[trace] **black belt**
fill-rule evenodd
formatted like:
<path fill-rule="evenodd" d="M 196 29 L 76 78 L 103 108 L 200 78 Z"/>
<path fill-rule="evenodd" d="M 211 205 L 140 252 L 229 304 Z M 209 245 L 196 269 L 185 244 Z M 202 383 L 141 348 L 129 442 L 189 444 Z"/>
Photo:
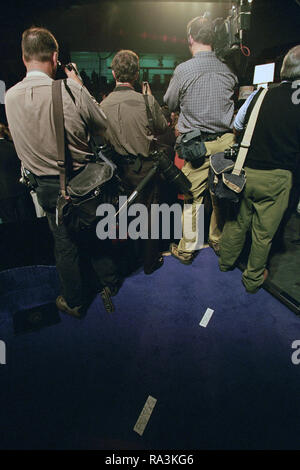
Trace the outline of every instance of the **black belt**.
<path fill-rule="evenodd" d="M 201 131 L 201 138 L 203 142 L 207 142 L 215 140 L 219 137 L 220 137 L 227 133 L 232 133 L 232 130 L 227 130 L 229 131 L 214 133 L 206 133 Z"/>

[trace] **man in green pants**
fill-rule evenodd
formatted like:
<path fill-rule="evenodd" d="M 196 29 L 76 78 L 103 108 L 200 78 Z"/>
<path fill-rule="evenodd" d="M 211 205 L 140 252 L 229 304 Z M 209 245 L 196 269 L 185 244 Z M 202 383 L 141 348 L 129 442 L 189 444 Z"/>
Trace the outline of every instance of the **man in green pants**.
<path fill-rule="evenodd" d="M 251 232 L 252 242 L 247 266 L 242 276 L 242 281 L 248 293 L 255 293 L 260 288 L 267 276 L 266 266 L 271 244 L 289 202 L 289 196 L 293 181 L 293 173 L 299 163 L 300 153 L 300 101 L 299 97 L 300 75 L 300 45 L 291 49 L 285 56 L 281 71 L 281 84 L 277 87 L 268 90 L 261 107 L 246 160 L 245 167 L 247 181 L 237 218 L 226 222 L 221 238 L 220 257 L 219 264 L 221 271 L 232 270 L 241 252 L 245 241 L 247 231 Z M 235 119 L 234 127 L 239 132 L 245 129 L 248 119 L 256 101 L 254 92 L 243 105 Z"/>

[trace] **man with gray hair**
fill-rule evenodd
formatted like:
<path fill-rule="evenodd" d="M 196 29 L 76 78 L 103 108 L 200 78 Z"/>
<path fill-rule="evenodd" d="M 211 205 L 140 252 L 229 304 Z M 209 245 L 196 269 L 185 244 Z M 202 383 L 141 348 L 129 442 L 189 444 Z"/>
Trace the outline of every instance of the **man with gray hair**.
<path fill-rule="evenodd" d="M 225 271 L 233 269 L 244 244 L 247 231 L 251 230 L 252 242 L 247 266 L 242 276 L 242 281 L 248 293 L 255 293 L 261 287 L 267 276 L 266 266 L 272 241 L 287 207 L 293 182 L 293 177 L 299 169 L 300 157 L 300 44 L 291 49 L 287 54 L 284 59 L 280 75 L 282 81 L 280 85 L 268 90 L 261 107 L 246 160 L 245 167 L 247 180 L 237 219 L 226 222 L 222 235 L 220 253 L 220 270 Z M 235 119 L 234 126 L 237 132 L 242 132 L 245 128 L 259 93 L 259 89 L 251 95 L 240 109 Z"/>
<path fill-rule="evenodd" d="M 57 142 L 53 116 L 52 85 L 58 65 L 58 44 L 52 33 L 45 28 L 31 27 L 22 33 L 22 58 L 27 71 L 26 77 L 7 91 L 5 99 L 7 118 L 17 153 L 36 192 L 39 203 L 46 213 L 55 244 L 56 265 L 61 283 L 62 294 L 55 300 L 59 310 L 78 318 L 84 315 L 90 299 L 89 289 L 91 284 L 86 281 L 86 274 L 82 269 L 82 254 L 91 263 L 97 280 L 97 286 L 99 290 L 104 286 L 116 292 L 119 287 L 120 280 L 112 260 L 93 248 L 93 243 L 86 244 L 83 249 L 64 223 L 56 224 L 56 202 L 60 190 Z M 99 105 L 89 93 L 75 72 L 64 67 L 68 79 L 61 86 L 66 144 L 72 166 L 70 172 L 72 177 L 79 173 L 94 156 L 90 143 L 91 137 L 102 136 L 107 126 L 107 119 Z M 85 246 L 89 246 L 90 253 L 86 254 Z"/>

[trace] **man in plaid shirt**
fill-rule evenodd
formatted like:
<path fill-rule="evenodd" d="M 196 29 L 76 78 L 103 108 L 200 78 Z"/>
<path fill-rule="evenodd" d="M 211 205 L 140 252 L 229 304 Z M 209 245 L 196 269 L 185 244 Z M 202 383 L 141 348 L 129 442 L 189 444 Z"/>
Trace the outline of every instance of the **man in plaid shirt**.
<path fill-rule="evenodd" d="M 164 99 L 171 111 L 181 110 L 178 121 L 178 130 L 181 135 L 197 130 L 201 130 L 201 140 L 205 143 L 206 151 L 204 163 L 197 168 L 190 162 L 185 161 L 182 171 L 192 183 L 191 191 L 193 199 L 186 199 L 183 216 L 183 236 L 178 245 L 173 242 L 170 246 L 171 254 L 184 264 L 191 264 L 199 247 L 199 234 L 196 229 L 197 223 L 197 216 L 200 206 L 203 202 L 204 194 L 207 188 L 209 165 L 209 155 L 221 152 L 234 143 L 234 136 L 232 132 L 234 116 L 234 104 L 233 99 L 234 89 L 237 84 L 237 78 L 226 65 L 218 59 L 212 49 L 214 37 L 211 22 L 203 17 L 196 17 L 187 24 L 187 36 L 192 58 L 176 67 Z M 209 244 L 218 253 L 222 227 L 224 223 L 215 198 L 211 194 L 213 210 L 210 223 L 209 236 Z"/>

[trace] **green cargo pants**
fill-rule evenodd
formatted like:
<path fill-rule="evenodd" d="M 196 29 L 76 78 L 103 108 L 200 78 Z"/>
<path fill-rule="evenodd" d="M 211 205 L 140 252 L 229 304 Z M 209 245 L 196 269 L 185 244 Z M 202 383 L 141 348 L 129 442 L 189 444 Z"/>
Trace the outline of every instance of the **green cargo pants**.
<path fill-rule="evenodd" d="M 288 205 L 290 191 L 292 186 L 292 174 L 290 171 L 281 169 L 269 170 L 258 170 L 245 167 L 247 179 L 245 188 L 237 218 L 226 222 L 222 234 L 220 248 L 220 257 L 219 264 L 221 271 L 227 271 L 233 267 L 244 246 L 247 231 L 251 230 L 252 240 L 247 266 L 242 276 L 243 283 L 247 291 L 253 293 L 257 291 L 264 281 L 263 273 L 267 262 L 272 240 L 279 226 L 281 220 Z"/>

